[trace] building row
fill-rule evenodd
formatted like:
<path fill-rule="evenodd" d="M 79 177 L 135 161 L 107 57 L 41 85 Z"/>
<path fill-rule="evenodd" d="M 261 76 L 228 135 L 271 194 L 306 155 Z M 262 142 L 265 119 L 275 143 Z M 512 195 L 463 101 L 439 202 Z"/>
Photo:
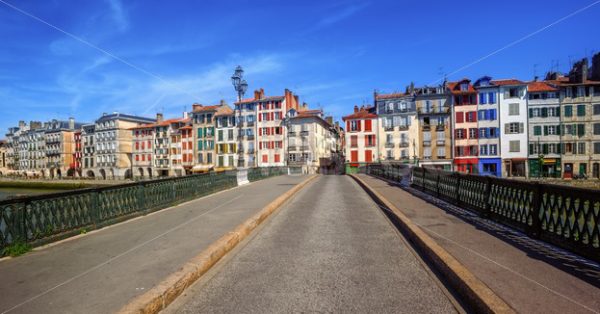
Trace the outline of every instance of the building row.
<path fill-rule="evenodd" d="M 44 123 L 33 121 L 28 124 L 21 120 L 18 126 L 9 129 L 5 142 L 0 143 L 1 157 L 5 164 L 5 173 L 14 172 L 22 175 L 51 177 L 77 177 L 111 179 L 180 176 L 193 173 L 253 167 L 290 166 L 293 171 L 308 173 L 335 171 L 343 168 L 343 129 L 329 117 L 324 117 L 322 110 L 309 110 L 306 104 L 299 105 L 298 97 L 286 89 L 283 96 L 264 96 L 264 89 L 254 91 L 254 97 L 237 101 L 232 108 L 223 101 L 216 105 L 192 104 L 192 110 L 183 114 L 180 118 L 164 119 L 163 114 L 157 114 L 155 119 L 118 113 L 104 114 L 93 123 L 76 123 L 74 119 L 63 121 L 54 120 Z"/>
<path fill-rule="evenodd" d="M 568 75 L 549 72 L 543 80 L 536 79 L 527 82 L 515 79 L 495 79 L 485 76 L 473 81 L 467 78 L 454 82 L 445 82 L 435 87 L 407 87 L 405 92 L 387 94 L 375 93 L 373 106 L 355 107 L 353 112 L 343 118 L 346 128 L 346 142 L 345 155 L 349 171 L 365 163 L 386 161 L 408 163 L 448 170 L 506 177 L 537 177 L 541 176 L 569 178 L 578 175 L 600 178 L 600 54 L 595 54 L 590 69 L 586 58 L 574 64 Z"/>

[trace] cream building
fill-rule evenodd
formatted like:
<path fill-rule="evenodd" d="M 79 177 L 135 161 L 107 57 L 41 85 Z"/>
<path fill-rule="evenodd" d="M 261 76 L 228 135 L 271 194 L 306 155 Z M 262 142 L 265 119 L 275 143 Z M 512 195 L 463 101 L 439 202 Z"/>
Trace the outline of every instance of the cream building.
<path fill-rule="evenodd" d="M 228 105 L 224 104 L 223 108 L 215 114 L 216 138 L 216 168 L 219 170 L 236 168 L 238 163 L 237 140 L 238 131 L 234 112 Z"/>
<path fill-rule="evenodd" d="M 94 138 L 95 144 L 95 167 L 89 169 L 85 174 L 88 177 L 94 177 L 102 179 L 116 179 L 131 178 L 133 174 L 132 167 L 132 135 L 131 128 L 142 124 L 155 123 L 154 119 L 123 114 L 117 113 L 105 114 L 95 122 Z"/>
<path fill-rule="evenodd" d="M 291 171 L 295 172 L 312 174 L 322 172 L 326 172 L 331 168 L 343 166 L 343 159 L 340 158 L 341 153 L 338 149 L 338 143 L 339 135 L 331 122 L 323 118 L 321 110 L 307 110 L 301 111 L 291 110 L 288 115 L 287 124 L 288 135 L 287 144 L 287 163 Z"/>
<path fill-rule="evenodd" d="M 419 153 L 419 137 L 416 112 L 414 92 L 413 87 L 408 87 L 406 93 L 375 94 L 376 112 L 378 119 L 378 161 L 400 161 L 405 163 L 414 162 L 417 160 Z"/>

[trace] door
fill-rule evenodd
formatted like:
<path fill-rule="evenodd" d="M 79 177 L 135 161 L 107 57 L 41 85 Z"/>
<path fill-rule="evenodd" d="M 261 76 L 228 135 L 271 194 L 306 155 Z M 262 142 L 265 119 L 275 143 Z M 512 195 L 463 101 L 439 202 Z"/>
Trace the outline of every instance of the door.
<path fill-rule="evenodd" d="M 593 177 L 598 178 L 600 177 L 600 164 L 598 163 L 594 163 L 593 166 Z"/>
<path fill-rule="evenodd" d="M 579 173 L 580 175 L 587 174 L 587 164 L 583 163 L 580 163 L 579 168 Z"/>
<path fill-rule="evenodd" d="M 571 163 L 565 163 L 564 166 L 564 178 L 567 179 L 571 179 L 573 174 L 573 164 Z"/>

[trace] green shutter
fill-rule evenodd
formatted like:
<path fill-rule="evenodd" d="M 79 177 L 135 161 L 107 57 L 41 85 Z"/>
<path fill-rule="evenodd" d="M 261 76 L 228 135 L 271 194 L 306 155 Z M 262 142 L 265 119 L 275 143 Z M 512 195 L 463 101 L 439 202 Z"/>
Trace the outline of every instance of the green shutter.
<path fill-rule="evenodd" d="M 559 135 L 561 134 L 561 125 L 556 125 L 555 131 L 556 129 L 556 134 Z"/>
<path fill-rule="evenodd" d="M 200 140 L 198 142 L 198 150 L 203 150 L 203 142 L 204 141 Z"/>
<path fill-rule="evenodd" d="M 585 135 L 585 125 L 583 124 L 577 124 L 577 134 L 580 138 L 581 137 Z"/>
<path fill-rule="evenodd" d="M 529 118 L 532 118 L 533 116 L 533 109 L 531 108 L 529 108 Z"/>
<path fill-rule="evenodd" d="M 578 105 L 577 108 L 577 116 L 585 116 L 585 105 Z"/>
<path fill-rule="evenodd" d="M 544 135 L 548 135 L 548 126 L 544 126 Z"/>
<path fill-rule="evenodd" d="M 542 117 L 548 117 L 548 110 L 547 108 L 543 108 L 541 109 L 542 113 Z"/>
<path fill-rule="evenodd" d="M 572 115 L 572 106 L 570 105 L 568 105 L 563 108 L 564 110 L 564 116 L 567 117 L 571 117 Z"/>
<path fill-rule="evenodd" d="M 541 135 L 541 126 L 534 126 L 533 131 L 534 131 L 534 135 L 538 136 Z"/>

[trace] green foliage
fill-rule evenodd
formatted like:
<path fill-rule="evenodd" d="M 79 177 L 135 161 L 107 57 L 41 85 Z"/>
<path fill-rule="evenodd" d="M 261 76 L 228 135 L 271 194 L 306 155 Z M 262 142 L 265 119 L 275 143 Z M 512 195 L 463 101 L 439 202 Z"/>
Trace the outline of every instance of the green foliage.
<path fill-rule="evenodd" d="M 4 248 L 2 256 L 3 255 L 10 255 L 8 256 L 14 257 L 19 256 L 28 252 L 32 249 L 31 245 L 25 242 L 21 241 L 17 241 L 8 246 Z"/>

